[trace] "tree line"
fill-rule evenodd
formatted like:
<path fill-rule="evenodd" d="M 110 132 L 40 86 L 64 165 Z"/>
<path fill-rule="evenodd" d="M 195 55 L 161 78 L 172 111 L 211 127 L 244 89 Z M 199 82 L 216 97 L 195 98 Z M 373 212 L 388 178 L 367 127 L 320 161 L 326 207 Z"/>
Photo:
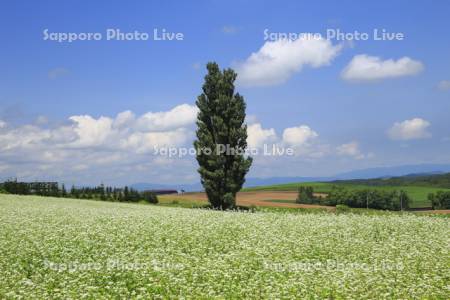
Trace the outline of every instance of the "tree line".
<path fill-rule="evenodd" d="M 127 186 L 120 188 L 109 186 L 105 186 L 104 184 L 94 187 L 75 187 L 73 184 L 70 189 L 66 189 L 64 184 L 59 185 L 57 182 L 19 182 L 15 179 L 0 183 L 0 189 L 7 193 L 23 195 L 32 195 L 82 199 L 89 199 L 106 201 L 127 202 L 133 202 L 144 201 L 150 203 L 158 203 L 157 195 L 151 191 L 145 191 L 141 192 L 137 190 Z"/>
<path fill-rule="evenodd" d="M 298 192 L 297 203 L 308 204 L 331 205 L 329 206 L 344 205 L 356 208 L 367 208 L 387 210 L 401 210 L 408 209 L 411 200 L 408 194 L 402 190 L 389 191 L 372 189 L 352 190 L 342 187 L 334 186 L 330 192 L 326 197 L 322 197 L 314 195 L 314 190 L 312 186 L 300 186 Z"/>

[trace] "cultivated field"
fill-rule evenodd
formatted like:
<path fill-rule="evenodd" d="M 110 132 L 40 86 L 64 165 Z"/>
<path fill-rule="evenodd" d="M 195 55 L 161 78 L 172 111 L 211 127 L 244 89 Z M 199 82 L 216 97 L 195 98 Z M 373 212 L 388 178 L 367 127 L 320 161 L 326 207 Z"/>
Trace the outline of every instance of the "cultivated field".
<path fill-rule="evenodd" d="M 248 192 L 238 192 L 236 199 L 237 205 L 242 206 L 276 207 L 293 208 L 320 208 L 330 210 L 334 210 L 334 207 L 317 205 L 299 204 L 295 203 L 295 199 L 297 198 L 297 192 L 293 191 L 252 191 Z M 200 205 L 208 202 L 206 194 L 202 192 L 194 192 L 190 193 L 186 193 L 182 195 L 176 195 L 172 194 L 159 196 L 160 201 L 164 203 L 169 203 L 174 200 L 180 203 L 191 203 Z M 321 193 L 316 195 L 321 196 Z"/>
<path fill-rule="evenodd" d="M 338 185 L 352 190 L 357 189 L 357 190 L 364 189 L 377 189 L 390 191 L 395 190 L 402 190 L 406 191 L 411 198 L 412 202 L 410 207 L 428 207 L 432 205 L 427 198 L 429 193 L 434 193 L 440 190 L 448 190 L 448 189 L 432 187 L 418 186 L 373 186 L 350 184 L 340 184 Z M 309 183 L 294 183 L 248 188 L 243 189 L 243 191 L 250 191 L 254 192 L 261 191 L 297 191 L 300 186 L 310 186 L 314 187 L 314 191 L 318 193 L 329 193 L 333 187 L 337 185 L 336 183 L 320 182 L 311 182 Z"/>
<path fill-rule="evenodd" d="M 207 298 L 299 298 L 308 299 L 323 298 L 344 299 L 447 299 L 450 292 L 448 284 L 450 277 L 449 263 L 450 219 L 446 218 L 394 213 L 377 216 L 321 213 L 313 214 L 220 212 L 208 210 L 163 207 L 148 205 L 26 196 L 0 195 L 0 299 L 20 299 L 182 298 L 202 299 Z"/>

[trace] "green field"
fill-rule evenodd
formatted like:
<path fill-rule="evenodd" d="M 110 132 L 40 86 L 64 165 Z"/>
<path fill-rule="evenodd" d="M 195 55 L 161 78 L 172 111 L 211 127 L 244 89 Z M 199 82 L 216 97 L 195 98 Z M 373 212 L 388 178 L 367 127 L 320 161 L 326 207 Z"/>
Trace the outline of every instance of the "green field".
<path fill-rule="evenodd" d="M 349 189 L 377 189 L 390 191 L 393 190 L 405 190 L 411 198 L 412 202 L 411 207 L 430 207 L 431 205 L 427 198 L 429 193 L 433 193 L 442 190 L 449 190 L 447 189 L 433 187 L 413 186 L 371 186 L 365 185 L 345 184 L 341 184 L 322 182 L 305 182 L 303 183 L 294 183 L 275 185 L 257 187 L 247 188 L 243 189 L 243 191 L 293 191 L 297 190 L 299 186 L 310 186 L 314 187 L 314 191 L 318 193 L 327 193 L 331 191 L 332 187 L 337 185 L 345 187 Z"/>
<path fill-rule="evenodd" d="M 0 195 L 0 299 L 128 299 L 132 298 L 153 299 L 181 298 L 196 299 L 216 298 L 225 299 L 260 298 L 345 299 L 446 299 L 449 294 L 450 271 L 449 267 L 450 219 L 404 213 L 389 213 L 371 216 L 367 215 L 320 213 L 311 214 L 280 212 L 243 213 L 96 201 L 9 195 Z"/>

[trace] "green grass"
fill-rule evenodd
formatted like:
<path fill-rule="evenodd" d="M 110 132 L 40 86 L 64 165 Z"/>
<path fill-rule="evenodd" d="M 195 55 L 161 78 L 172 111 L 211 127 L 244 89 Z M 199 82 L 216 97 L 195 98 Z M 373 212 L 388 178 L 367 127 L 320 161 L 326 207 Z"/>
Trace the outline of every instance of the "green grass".
<path fill-rule="evenodd" d="M 299 186 L 310 186 L 314 187 L 314 191 L 317 192 L 328 192 L 331 188 L 332 185 L 327 183 L 315 182 L 309 182 L 307 183 L 293 183 L 274 185 L 263 186 L 247 188 L 242 189 L 242 191 L 295 191 L 297 190 Z"/>
<path fill-rule="evenodd" d="M 280 199 L 268 199 L 266 200 L 262 200 L 265 202 L 282 203 L 289 203 L 291 204 L 296 203 L 296 200 Z"/>
<path fill-rule="evenodd" d="M 174 198 L 171 198 L 170 195 L 166 195 L 162 196 L 159 196 L 158 199 L 159 202 L 158 205 L 163 206 L 173 207 L 194 208 L 203 207 L 208 204 L 201 200 L 185 199 L 182 200 Z"/>
<path fill-rule="evenodd" d="M 412 186 L 375 186 L 359 185 L 341 184 L 321 182 L 307 182 L 305 183 L 294 183 L 248 188 L 243 189 L 243 191 L 296 191 L 299 186 L 312 186 L 315 192 L 320 193 L 329 193 L 333 186 L 337 185 L 345 187 L 352 190 L 357 189 L 357 190 L 366 189 L 374 189 L 390 191 L 395 190 L 405 190 L 411 198 L 412 202 L 411 207 L 428 207 L 432 205 L 427 198 L 429 193 L 433 193 L 445 189 L 432 187 Z"/>
<path fill-rule="evenodd" d="M 448 248 L 450 219 L 397 213 L 369 215 L 363 214 L 302 213 L 278 212 L 224 212 L 200 209 L 188 209 L 151 205 L 12 195 L 0 195 L 0 299 L 244 299 L 448 299 L 448 280 L 450 276 Z"/>

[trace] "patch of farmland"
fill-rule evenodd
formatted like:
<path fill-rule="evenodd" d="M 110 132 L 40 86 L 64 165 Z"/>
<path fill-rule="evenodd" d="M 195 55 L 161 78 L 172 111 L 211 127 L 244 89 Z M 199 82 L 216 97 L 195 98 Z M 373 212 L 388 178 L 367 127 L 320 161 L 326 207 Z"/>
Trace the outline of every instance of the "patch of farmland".
<path fill-rule="evenodd" d="M 447 190 L 442 188 L 418 186 L 370 186 L 366 185 L 344 184 L 337 183 L 317 182 L 304 182 L 300 183 L 292 183 L 276 185 L 247 188 L 243 189 L 243 191 L 251 192 L 262 191 L 297 191 L 300 186 L 312 186 L 317 193 L 329 193 L 334 186 L 342 186 L 351 190 L 374 189 L 390 191 L 395 190 L 405 190 L 412 199 L 411 207 L 415 208 L 422 207 L 430 207 L 431 205 L 427 197 L 429 193 L 434 193 L 440 190 Z"/>
<path fill-rule="evenodd" d="M 238 192 L 236 196 L 236 201 L 237 205 L 251 207 L 249 206 L 274 207 L 297 208 L 318 208 L 330 210 L 334 210 L 335 207 L 319 205 L 301 204 L 295 203 L 298 193 L 294 191 L 248 191 L 244 192 Z M 177 201 L 180 203 L 187 203 L 191 202 L 197 204 L 208 204 L 207 195 L 203 192 L 193 192 L 191 193 L 187 193 L 180 195 L 166 195 L 158 197 L 163 203 L 167 200 L 172 201 Z M 286 200 L 281 202 L 271 201 L 275 199 L 280 200 Z M 321 193 L 316 195 L 321 196 Z"/>

